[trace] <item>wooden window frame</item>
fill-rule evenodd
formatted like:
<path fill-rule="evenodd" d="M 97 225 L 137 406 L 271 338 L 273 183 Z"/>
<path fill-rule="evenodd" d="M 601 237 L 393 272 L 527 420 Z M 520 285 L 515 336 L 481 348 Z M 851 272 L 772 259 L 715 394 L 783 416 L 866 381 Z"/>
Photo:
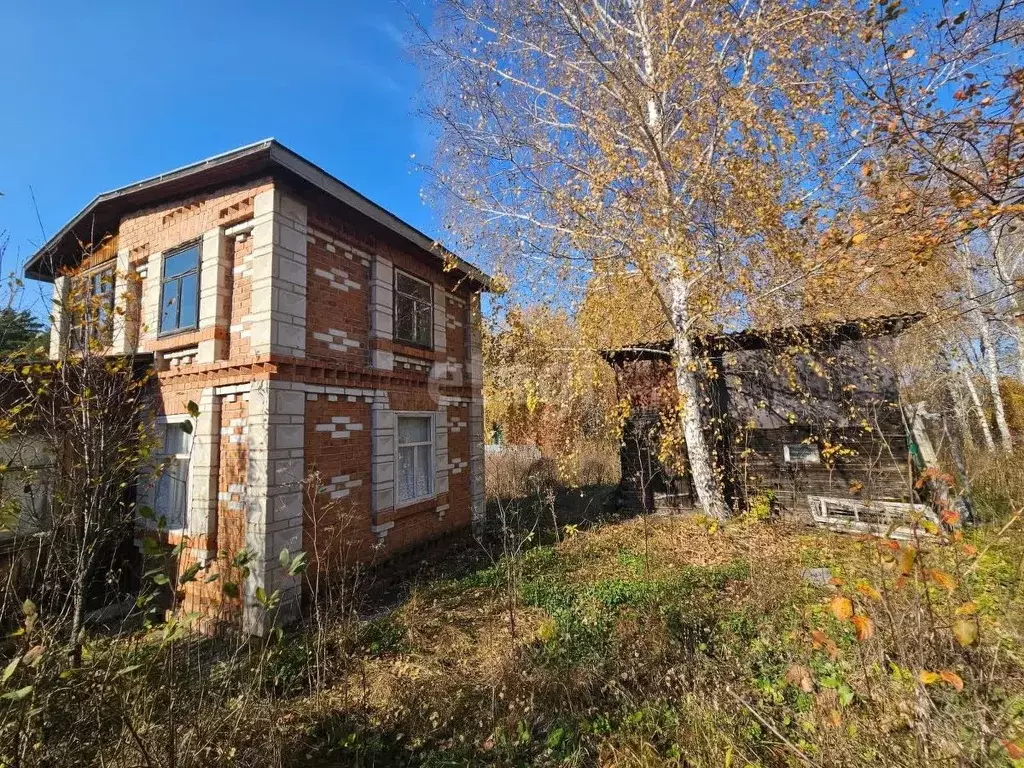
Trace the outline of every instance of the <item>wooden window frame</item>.
<path fill-rule="evenodd" d="M 161 269 L 157 325 L 157 338 L 164 338 L 197 331 L 199 327 L 202 271 L 202 240 L 196 240 L 165 252 L 161 257 Z M 196 319 L 194 324 L 184 327 L 180 326 L 181 295 L 181 283 L 184 278 L 193 274 L 196 278 Z M 167 285 L 172 282 L 178 283 L 178 301 L 175 327 L 167 330 L 162 329 L 165 291 Z M 169 278 L 166 275 L 166 265 L 169 259 L 194 248 L 196 252 L 196 267 Z"/>
<path fill-rule="evenodd" d="M 184 507 L 181 516 L 180 525 L 168 529 L 169 533 L 181 533 L 188 530 L 191 495 L 191 461 L 194 442 L 195 421 L 189 414 L 176 414 L 158 418 L 156 423 L 162 439 L 155 456 L 168 463 L 174 462 L 184 467 L 184 486 L 182 493 Z M 187 441 L 188 450 L 182 453 L 169 454 L 165 452 L 166 434 L 169 429 L 177 429 L 187 436 Z M 153 487 L 153 508 L 157 511 L 157 495 L 159 491 L 160 485 L 167 468 L 164 468 Z M 190 423 L 192 427 L 191 431 L 186 431 L 180 426 L 185 423 Z"/>
<path fill-rule="evenodd" d="M 393 290 L 394 294 L 393 311 L 393 338 L 395 342 L 427 350 L 433 349 L 433 331 L 434 307 L 433 284 L 428 281 L 396 268 L 394 272 L 394 279 Z M 398 335 L 399 321 L 398 296 L 408 299 L 414 303 L 414 309 L 416 303 L 423 303 L 422 299 L 399 290 L 399 276 L 420 284 L 426 286 L 430 297 L 427 303 L 429 310 L 429 318 L 426 331 L 426 341 L 403 338 Z"/>
<path fill-rule="evenodd" d="M 71 290 L 73 294 L 77 289 L 76 284 L 87 283 L 88 296 L 82 297 L 75 297 L 76 301 L 82 300 L 91 303 L 93 297 L 100 294 L 95 293 L 95 279 L 109 273 L 110 278 L 109 290 L 101 292 L 106 298 L 106 318 L 103 315 L 104 306 L 97 307 L 98 317 L 90 317 L 88 312 L 84 318 L 74 312 L 70 314 L 68 328 L 69 337 L 68 342 L 69 348 L 76 351 L 84 350 L 90 342 L 97 341 L 102 347 L 109 347 L 113 342 L 113 327 L 116 308 L 116 260 L 111 259 L 71 277 Z M 101 323 L 108 327 L 101 328 Z"/>

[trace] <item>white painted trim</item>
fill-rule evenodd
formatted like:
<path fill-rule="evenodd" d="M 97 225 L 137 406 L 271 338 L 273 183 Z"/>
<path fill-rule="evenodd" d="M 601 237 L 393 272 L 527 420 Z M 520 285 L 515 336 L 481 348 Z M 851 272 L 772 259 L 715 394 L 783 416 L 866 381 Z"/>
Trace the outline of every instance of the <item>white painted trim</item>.
<path fill-rule="evenodd" d="M 172 414 L 155 418 L 155 423 L 158 428 L 163 428 L 159 437 L 163 438 L 166 427 L 190 422 L 192 426 L 192 432 L 187 433 L 189 450 L 183 453 L 171 454 L 163 453 L 163 445 L 162 441 L 155 455 L 160 460 L 172 459 L 176 461 L 187 461 L 184 492 L 185 508 L 183 512 L 184 522 L 182 526 L 167 529 L 167 534 L 186 535 L 190 532 L 191 519 L 192 493 L 194 485 L 192 476 L 193 468 L 191 460 L 195 437 L 196 421 L 188 414 Z M 157 487 L 160 481 L 159 475 L 152 488 L 151 506 L 156 514 L 157 492 Z"/>
<path fill-rule="evenodd" d="M 436 411 L 394 411 L 395 421 L 395 451 L 394 458 L 395 466 L 394 497 L 395 501 L 394 508 L 397 509 L 406 507 L 436 498 L 438 494 L 436 489 L 437 485 L 436 480 L 437 462 Z M 427 474 L 430 480 L 430 490 L 428 494 L 400 501 L 398 497 L 398 467 L 400 451 L 403 446 L 400 444 L 399 429 L 399 420 L 403 418 L 425 418 L 429 420 L 429 425 L 428 429 L 429 441 L 409 444 L 413 447 L 427 445 L 431 446 L 429 452 L 431 464 Z"/>

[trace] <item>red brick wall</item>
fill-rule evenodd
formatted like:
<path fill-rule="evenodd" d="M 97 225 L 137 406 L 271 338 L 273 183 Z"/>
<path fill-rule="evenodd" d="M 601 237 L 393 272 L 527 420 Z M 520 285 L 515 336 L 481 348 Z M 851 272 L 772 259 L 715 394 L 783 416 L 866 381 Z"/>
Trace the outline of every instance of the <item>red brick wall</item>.
<path fill-rule="evenodd" d="M 224 583 L 233 582 L 241 588 L 241 570 L 229 564 L 231 559 L 245 547 L 245 491 L 248 471 L 246 438 L 247 432 L 248 404 L 243 395 L 228 395 L 221 400 L 221 432 L 219 438 L 218 498 L 216 538 L 210 542 L 191 541 L 192 546 L 184 551 L 178 562 L 178 576 L 196 561 L 196 551 L 205 548 L 212 553 L 208 567 L 199 572 L 197 578 L 184 586 L 182 608 L 187 613 L 195 611 L 204 615 L 204 629 L 212 628 L 206 621 L 237 616 L 241 610 L 241 599 L 228 597 L 224 590 Z M 211 583 L 206 581 L 214 573 L 220 577 Z"/>
<path fill-rule="evenodd" d="M 248 333 L 251 327 L 251 322 L 248 318 L 251 311 L 251 285 L 253 244 L 250 237 L 243 242 L 229 240 L 228 246 L 233 267 L 230 286 L 231 290 L 231 307 L 228 348 L 227 353 L 229 360 L 238 360 L 246 358 L 249 354 L 249 340 Z"/>
<path fill-rule="evenodd" d="M 470 502 L 469 445 L 469 405 L 448 405 L 447 411 L 448 419 L 448 459 L 450 465 L 456 465 L 449 471 L 449 500 L 450 508 L 445 521 L 453 528 L 469 525 L 471 518 Z"/>
<path fill-rule="evenodd" d="M 370 560 L 375 539 L 370 530 L 371 492 L 371 406 L 363 396 L 318 394 L 307 396 L 305 415 L 305 461 L 307 478 L 316 478 L 305 494 L 304 548 L 313 563 L 319 558 L 329 567 Z"/>
<path fill-rule="evenodd" d="M 232 557 L 245 547 L 245 528 L 246 524 L 245 497 L 247 485 L 248 460 L 247 441 L 248 402 L 245 395 L 225 395 L 221 401 L 221 427 L 218 478 L 218 493 L 217 548 Z"/>
<path fill-rule="evenodd" d="M 202 237 L 203 233 L 218 226 L 229 226 L 252 217 L 254 196 L 271 187 L 270 179 L 234 187 L 211 194 L 199 195 L 136 212 L 122 218 L 118 234 L 118 248 L 129 249 L 131 261 L 139 261 L 150 254 L 171 249 Z"/>

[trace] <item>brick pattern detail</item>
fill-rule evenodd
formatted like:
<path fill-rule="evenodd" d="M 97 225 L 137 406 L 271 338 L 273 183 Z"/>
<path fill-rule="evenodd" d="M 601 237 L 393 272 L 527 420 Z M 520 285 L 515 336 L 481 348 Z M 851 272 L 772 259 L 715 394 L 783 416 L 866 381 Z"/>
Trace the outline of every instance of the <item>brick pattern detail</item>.
<path fill-rule="evenodd" d="M 352 424 L 364 425 L 370 423 L 372 394 L 310 393 L 306 397 L 306 475 L 320 478 L 315 494 L 305 493 L 304 546 L 311 558 L 315 555 L 322 561 L 336 564 L 340 558 L 348 558 L 348 564 L 373 558 L 376 541 L 370 529 L 371 455 L 370 433 L 368 429 L 350 430 Z M 334 435 L 343 432 L 348 434 L 343 438 Z"/>
<path fill-rule="evenodd" d="M 351 417 L 343 415 L 334 416 L 327 422 L 315 424 L 314 429 L 317 432 L 328 433 L 332 439 L 347 439 L 351 437 L 353 432 L 360 432 L 364 430 L 364 423 L 356 422 L 352 421 Z"/>
<path fill-rule="evenodd" d="M 315 359 L 346 362 L 362 366 L 366 363 L 366 349 L 369 332 L 368 291 L 370 256 L 358 247 L 358 242 L 345 234 L 343 225 L 309 211 L 308 216 L 307 255 L 307 306 L 311 308 L 307 318 L 306 356 Z"/>
<path fill-rule="evenodd" d="M 226 552 L 228 561 L 245 546 L 246 517 L 244 500 L 247 469 L 247 446 L 244 440 L 237 440 L 237 427 L 221 429 L 219 444 L 218 494 L 216 539 L 205 542 L 209 550 Z M 241 573 L 231 573 L 223 558 L 211 558 L 197 580 L 185 585 L 184 612 L 199 612 L 204 618 L 200 626 L 205 630 L 211 629 L 214 621 L 237 621 L 242 609 L 241 598 L 229 598 L 223 591 L 223 584 L 229 580 L 239 584 Z M 248 415 L 248 395 L 228 395 L 221 400 L 222 424 L 246 423 Z M 195 562 L 196 549 L 186 549 L 178 563 L 179 574 Z M 221 576 L 215 581 L 207 584 L 204 579 L 215 573 Z"/>
<path fill-rule="evenodd" d="M 197 360 L 198 350 L 198 346 L 192 346 L 170 352 L 164 353 L 161 358 L 164 363 L 164 369 L 178 368 L 194 364 Z"/>
<path fill-rule="evenodd" d="M 470 453 L 470 444 L 468 427 L 469 411 L 469 400 L 461 398 L 451 398 L 447 407 L 448 419 L 448 446 L 450 475 L 449 484 L 449 502 L 451 509 L 449 513 L 453 517 L 448 520 L 449 524 L 468 524 L 470 520 L 470 511 L 469 507 L 470 489 L 468 468 Z"/>
<path fill-rule="evenodd" d="M 207 231 L 220 226 L 228 226 L 251 215 L 252 200 L 256 194 L 271 186 L 268 180 L 256 184 L 233 188 L 213 196 L 198 196 L 182 201 L 162 205 L 126 216 L 121 221 L 118 234 L 119 247 L 129 249 L 130 258 L 140 262 L 151 253 L 165 251 L 199 238 Z M 249 213 L 244 213 L 242 209 L 247 206 Z"/>
<path fill-rule="evenodd" d="M 252 307 L 253 242 L 250 236 L 241 236 L 232 240 L 228 247 L 233 251 L 232 260 L 231 308 L 229 332 L 228 359 L 246 358 L 250 355 L 249 345 L 252 323 L 251 311 Z"/>
<path fill-rule="evenodd" d="M 433 364 L 417 358 L 408 357 L 400 354 L 394 354 L 395 370 L 409 370 L 424 373 L 429 373 L 433 368 Z"/>
<path fill-rule="evenodd" d="M 218 549 L 226 551 L 232 557 L 245 546 L 245 529 L 246 523 L 245 500 L 248 465 L 248 440 L 249 394 L 242 393 L 223 396 L 221 414 L 220 458 L 218 488 Z"/>
<path fill-rule="evenodd" d="M 447 335 L 446 352 L 446 365 L 445 378 L 454 384 L 461 385 L 466 374 L 465 367 L 467 344 L 465 325 L 467 314 L 467 306 L 465 301 L 452 294 L 447 294 L 445 308 L 445 326 Z"/>

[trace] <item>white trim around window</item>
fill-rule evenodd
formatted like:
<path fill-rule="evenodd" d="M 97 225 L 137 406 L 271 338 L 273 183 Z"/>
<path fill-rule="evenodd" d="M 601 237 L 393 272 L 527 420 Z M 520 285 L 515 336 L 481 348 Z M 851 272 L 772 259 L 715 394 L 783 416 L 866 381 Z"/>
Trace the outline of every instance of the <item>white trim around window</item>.
<path fill-rule="evenodd" d="M 406 507 L 435 497 L 435 470 L 436 458 L 435 413 L 430 411 L 396 411 L 395 464 L 395 508 Z"/>
<path fill-rule="evenodd" d="M 156 455 L 164 467 L 159 473 L 153 486 L 152 506 L 157 517 L 165 516 L 168 532 L 179 533 L 188 530 L 191 485 L 190 462 L 196 421 L 187 414 L 161 416 L 156 419 L 158 444 Z M 187 432 L 180 426 L 187 422 L 192 424 L 192 432 Z"/>

